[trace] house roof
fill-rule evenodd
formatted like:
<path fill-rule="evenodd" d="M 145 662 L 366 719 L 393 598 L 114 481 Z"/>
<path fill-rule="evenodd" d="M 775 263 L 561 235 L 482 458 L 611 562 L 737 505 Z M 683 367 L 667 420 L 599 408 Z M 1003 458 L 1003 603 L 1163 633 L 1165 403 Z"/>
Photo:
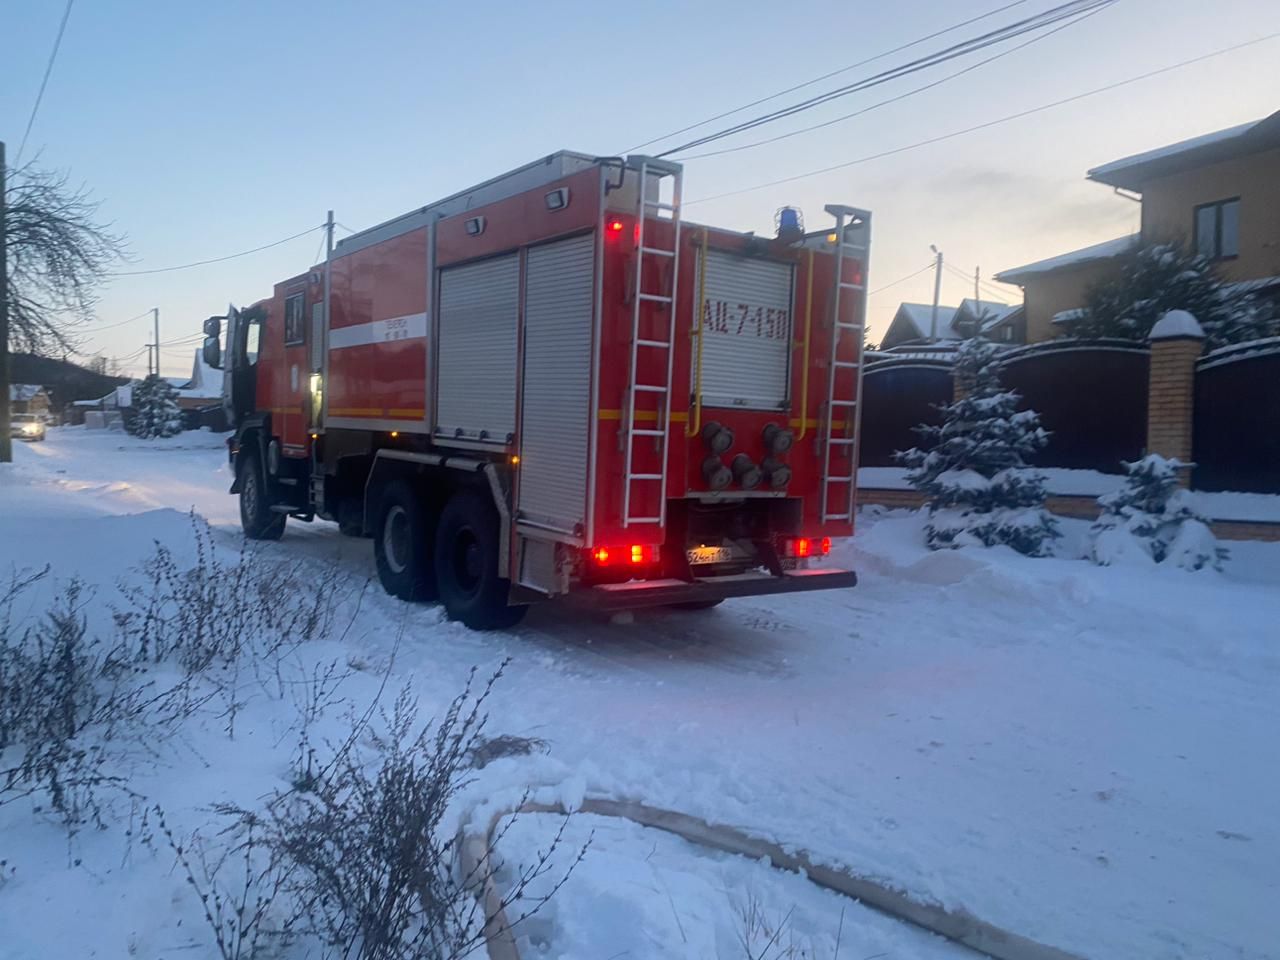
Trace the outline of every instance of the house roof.
<path fill-rule="evenodd" d="M 219 399 L 222 395 L 222 372 L 204 363 L 202 349 L 196 349 L 194 353 L 192 377 L 179 387 L 182 394 L 189 398 L 212 399 Z"/>
<path fill-rule="evenodd" d="M 1025 278 L 1040 274 L 1046 274 L 1120 256 L 1138 246 L 1139 238 L 1137 234 L 1106 241 L 1053 257 L 996 273 L 994 278 L 1001 282 L 1021 284 Z"/>
<path fill-rule="evenodd" d="M 985 316 L 981 332 L 987 332 L 1012 317 L 1023 308 L 1019 305 L 1011 305 L 989 300 L 976 300 L 966 297 L 958 307 L 938 305 L 938 340 L 960 340 L 972 335 L 972 331 L 961 330 L 959 326 L 966 321 Z M 902 302 L 895 315 L 894 323 L 901 317 L 914 328 L 916 337 L 906 339 L 928 339 L 932 324 L 932 305 Z"/>
<path fill-rule="evenodd" d="M 10 401 L 15 402 L 28 402 L 36 396 L 44 389 L 42 385 L 36 384 L 11 384 L 9 388 Z"/>
<path fill-rule="evenodd" d="M 1280 146 L 1280 110 L 1267 117 L 1140 153 L 1104 164 L 1088 171 L 1087 178 L 1109 185 L 1140 192 L 1144 184 L 1153 179 L 1189 169 Z"/>

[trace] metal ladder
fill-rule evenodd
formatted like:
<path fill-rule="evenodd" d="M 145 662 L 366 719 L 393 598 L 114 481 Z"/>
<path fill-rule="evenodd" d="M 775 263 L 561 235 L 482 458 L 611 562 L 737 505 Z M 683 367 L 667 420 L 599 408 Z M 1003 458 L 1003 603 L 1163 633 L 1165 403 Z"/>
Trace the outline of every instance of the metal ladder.
<path fill-rule="evenodd" d="M 628 157 L 627 168 L 638 172 L 636 247 L 633 286 L 632 322 L 628 379 L 624 411 L 625 425 L 624 449 L 625 455 L 622 525 L 665 524 L 671 406 L 671 387 L 676 327 L 676 301 L 681 227 L 680 220 L 682 169 L 680 164 L 644 156 Z M 646 293 L 643 283 L 647 264 L 653 258 L 671 261 L 670 288 L 665 294 Z M 666 339 L 641 338 L 642 305 L 651 302 L 666 310 Z M 668 212 L 672 226 L 673 245 L 670 249 L 646 244 L 646 228 L 648 216 L 660 217 Z M 639 383 L 639 363 L 641 350 L 665 356 L 665 380 L 661 383 Z M 633 492 L 637 484 L 657 484 L 659 509 L 656 515 L 641 515 L 633 512 Z M 635 471 L 635 445 L 646 440 L 656 441 L 661 467 L 658 473 L 639 473 Z M 654 428 L 637 427 L 637 399 L 642 394 L 654 394 L 659 399 Z M 660 183 L 668 176 L 674 180 L 671 203 L 648 197 L 649 178 L 654 177 L 659 188 L 654 197 L 661 197 Z"/>
<path fill-rule="evenodd" d="M 825 211 L 836 218 L 834 280 L 832 302 L 832 320 L 824 432 L 822 448 L 823 463 L 822 474 L 821 515 L 824 522 L 835 520 L 852 522 L 856 471 L 854 458 L 856 438 L 852 425 L 856 423 L 861 395 L 867 272 L 866 259 L 870 235 L 870 213 L 843 205 L 826 205 Z M 858 256 L 863 262 L 861 284 L 844 280 L 843 263 L 847 254 Z M 857 335 L 857 361 L 840 359 L 840 349 L 847 335 Z M 847 449 L 848 473 L 832 474 L 833 449 Z M 853 370 L 854 394 L 838 393 L 839 370 Z M 863 241 L 858 244 L 845 242 L 846 223 L 862 226 Z M 858 323 L 846 318 L 845 304 L 857 305 Z M 846 429 L 843 435 L 837 435 L 836 427 L 840 413 Z"/>

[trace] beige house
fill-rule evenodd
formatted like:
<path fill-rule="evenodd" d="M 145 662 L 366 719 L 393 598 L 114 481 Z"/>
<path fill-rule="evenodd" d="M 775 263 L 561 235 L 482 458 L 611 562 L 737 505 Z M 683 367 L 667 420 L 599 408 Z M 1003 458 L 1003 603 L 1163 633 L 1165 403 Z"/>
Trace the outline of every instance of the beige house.
<path fill-rule="evenodd" d="M 1082 306 L 1088 288 L 1118 269 L 1118 257 L 1138 245 L 1175 241 L 1212 259 L 1227 280 L 1248 281 L 1258 289 L 1280 287 L 1280 115 L 1280 111 L 1266 118 L 1117 160 L 1089 170 L 1088 178 L 1141 202 L 1141 234 L 1121 238 L 997 273 L 994 278 L 1023 288 L 1027 342 L 1037 342 L 1058 336 L 1061 323 Z"/>

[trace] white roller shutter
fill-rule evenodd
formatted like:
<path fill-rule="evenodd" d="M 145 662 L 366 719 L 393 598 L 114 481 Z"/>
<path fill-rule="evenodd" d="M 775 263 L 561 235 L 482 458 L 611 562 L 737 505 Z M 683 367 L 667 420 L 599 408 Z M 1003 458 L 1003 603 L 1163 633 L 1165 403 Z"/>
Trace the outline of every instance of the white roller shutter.
<path fill-rule="evenodd" d="M 488 260 L 444 269 L 440 274 L 437 422 L 443 436 L 456 436 L 459 429 L 467 440 L 485 439 L 502 445 L 515 430 L 516 363 L 519 298 L 519 255 L 512 254 Z"/>
<path fill-rule="evenodd" d="M 518 516 L 523 520 L 571 534 L 586 521 L 586 477 L 588 458 L 593 303 L 594 237 L 586 235 L 529 249 L 526 268 L 523 395 Z"/>
<path fill-rule="evenodd" d="M 774 410 L 787 407 L 792 327 L 793 267 L 789 264 L 709 250 L 705 276 L 705 308 L 703 322 L 702 392 L 705 405 Z"/>

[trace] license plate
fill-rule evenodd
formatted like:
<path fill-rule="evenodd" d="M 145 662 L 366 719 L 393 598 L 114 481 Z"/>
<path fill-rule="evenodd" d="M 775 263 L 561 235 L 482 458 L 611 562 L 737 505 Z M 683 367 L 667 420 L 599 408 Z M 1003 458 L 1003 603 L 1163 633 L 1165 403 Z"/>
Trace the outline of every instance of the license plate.
<path fill-rule="evenodd" d="M 688 562 L 692 565 L 702 565 L 728 562 L 732 557 L 732 552 L 729 547 L 719 546 L 699 546 L 687 549 Z"/>

